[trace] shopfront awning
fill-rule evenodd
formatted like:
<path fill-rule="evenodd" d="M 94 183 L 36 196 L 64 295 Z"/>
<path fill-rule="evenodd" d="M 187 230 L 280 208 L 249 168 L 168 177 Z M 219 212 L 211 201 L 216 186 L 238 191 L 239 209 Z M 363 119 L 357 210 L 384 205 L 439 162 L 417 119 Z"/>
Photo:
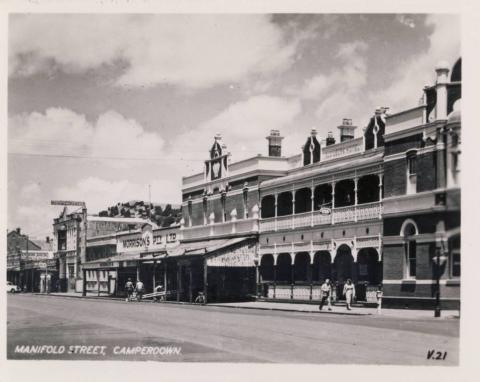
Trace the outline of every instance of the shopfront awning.
<path fill-rule="evenodd" d="M 242 238 L 222 239 L 200 241 L 185 243 L 180 244 L 178 247 L 168 250 L 168 257 L 193 256 L 200 256 L 205 255 L 218 250 L 241 242 L 249 239 L 249 237 L 240 237 Z"/>
<path fill-rule="evenodd" d="M 159 252 L 147 253 L 121 254 L 84 263 L 83 268 L 87 270 L 125 267 L 136 266 L 138 262 L 145 263 L 152 263 L 157 260 L 173 258 L 177 259 L 186 257 L 203 256 L 207 256 L 216 252 L 227 249 L 229 247 L 246 241 L 252 239 L 252 237 L 239 237 L 241 238 L 221 239 L 200 241 L 183 243 L 174 248 Z"/>
<path fill-rule="evenodd" d="M 83 264 L 83 268 L 87 270 L 98 269 L 116 268 L 123 267 L 127 267 L 136 266 L 138 262 L 152 262 L 156 260 L 160 260 L 168 255 L 165 251 L 146 253 L 136 252 L 138 253 L 120 254 L 109 257 L 91 261 L 87 262 Z"/>

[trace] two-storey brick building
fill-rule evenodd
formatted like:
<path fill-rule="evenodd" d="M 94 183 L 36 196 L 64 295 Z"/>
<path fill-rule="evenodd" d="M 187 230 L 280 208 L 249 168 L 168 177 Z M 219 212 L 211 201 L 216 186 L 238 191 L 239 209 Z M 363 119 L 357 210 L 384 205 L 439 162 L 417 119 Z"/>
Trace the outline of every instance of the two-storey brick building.
<path fill-rule="evenodd" d="M 436 275 L 440 276 L 440 292 L 443 306 L 459 306 L 460 292 L 460 155 L 461 120 L 460 113 L 461 81 L 461 60 L 459 59 L 450 73 L 447 63 L 440 63 L 436 69 L 437 76 L 435 85 L 426 87 L 420 105 L 387 117 L 386 124 L 384 168 L 385 176 L 384 185 L 385 189 L 383 229 L 384 233 L 383 279 L 386 303 L 404 306 L 428 306 L 434 303 L 437 290 Z"/>

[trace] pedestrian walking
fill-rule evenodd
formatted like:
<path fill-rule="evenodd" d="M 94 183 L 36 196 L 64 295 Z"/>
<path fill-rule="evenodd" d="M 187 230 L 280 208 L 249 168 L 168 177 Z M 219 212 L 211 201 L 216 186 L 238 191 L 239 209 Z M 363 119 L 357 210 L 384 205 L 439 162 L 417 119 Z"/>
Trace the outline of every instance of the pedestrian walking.
<path fill-rule="evenodd" d="M 343 294 L 344 294 L 346 298 L 346 302 L 347 310 L 351 310 L 351 305 L 355 297 L 355 287 L 350 278 L 348 278 L 344 286 L 343 290 Z"/>
<path fill-rule="evenodd" d="M 139 301 L 141 300 L 144 293 L 144 285 L 142 281 L 140 280 L 138 280 L 136 284 L 136 293 L 137 301 Z"/>
<path fill-rule="evenodd" d="M 321 299 L 319 307 L 319 311 L 323 309 L 323 305 L 324 305 L 326 301 L 328 305 L 328 310 L 331 311 L 331 301 L 332 287 L 330 283 L 330 280 L 327 278 L 320 288 L 321 294 Z"/>
<path fill-rule="evenodd" d="M 131 301 L 132 295 L 134 290 L 134 286 L 132 280 L 131 282 L 131 278 L 128 278 L 127 282 L 125 285 L 125 289 L 127 296 L 126 301 Z"/>
<path fill-rule="evenodd" d="M 382 284 L 379 284 L 377 288 L 376 294 L 377 302 L 377 314 L 381 314 L 382 305 L 383 289 L 383 288 Z"/>

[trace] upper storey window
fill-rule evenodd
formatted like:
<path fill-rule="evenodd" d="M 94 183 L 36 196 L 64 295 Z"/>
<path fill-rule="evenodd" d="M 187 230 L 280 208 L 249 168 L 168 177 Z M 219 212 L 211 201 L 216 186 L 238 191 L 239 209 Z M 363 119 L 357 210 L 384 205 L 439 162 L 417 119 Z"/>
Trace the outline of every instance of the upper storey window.
<path fill-rule="evenodd" d="M 416 193 L 417 189 L 417 158 L 416 149 L 411 151 L 407 152 L 407 175 L 406 173 L 407 194 L 411 194 Z"/>

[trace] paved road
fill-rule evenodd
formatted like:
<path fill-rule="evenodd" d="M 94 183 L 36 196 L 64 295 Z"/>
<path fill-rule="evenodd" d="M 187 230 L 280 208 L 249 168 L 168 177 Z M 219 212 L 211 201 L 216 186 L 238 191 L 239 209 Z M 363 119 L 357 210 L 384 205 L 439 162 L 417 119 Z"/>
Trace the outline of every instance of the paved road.
<path fill-rule="evenodd" d="M 342 316 L 314 313 L 262 311 L 202 306 L 140 303 L 127 303 L 122 301 L 77 299 L 51 296 L 13 295 L 8 297 L 7 352 L 8 359 L 86 359 L 182 361 L 313 363 L 361 364 L 458 365 L 459 319 L 403 319 L 375 316 Z M 448 352 L 444 360 L 426 359 L 430 350 Z M 41 350 L 40 345 L 52 345 Z"/>

